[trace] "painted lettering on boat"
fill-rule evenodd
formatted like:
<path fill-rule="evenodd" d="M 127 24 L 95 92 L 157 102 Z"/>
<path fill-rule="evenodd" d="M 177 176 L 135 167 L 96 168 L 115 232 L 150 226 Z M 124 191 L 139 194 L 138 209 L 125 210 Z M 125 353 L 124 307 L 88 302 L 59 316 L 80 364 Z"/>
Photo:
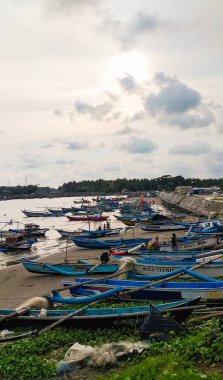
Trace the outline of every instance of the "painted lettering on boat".
<path fill-rule="evenodd" d="M 133 318 L 124 319 L 116 320 L 115 320 L 113 324 L 117 326 L 120 325 L 124 325 L 129 324 L 127 325 L 133 326 L 137 325 L 140 321 L 140 324 L 144 319 L 146 317 L 138 317 L 137 319 Z"/>
<path fill-rule="evenodd" d="M 156 271 L 157 272 L 171 272 L 175 270 L 177 268 L 161 268 L 155 267 L 157 268 L 147 267 L 143 267 L 143 269 L 142 267 L 143 271 L 152 272 Z"/>

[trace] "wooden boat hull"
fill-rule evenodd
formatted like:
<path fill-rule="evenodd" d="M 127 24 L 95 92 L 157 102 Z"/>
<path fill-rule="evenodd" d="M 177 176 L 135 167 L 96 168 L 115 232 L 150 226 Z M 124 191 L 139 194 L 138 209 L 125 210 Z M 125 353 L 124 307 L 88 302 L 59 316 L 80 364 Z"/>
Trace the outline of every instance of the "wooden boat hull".
<path fill-rule="evenodd" d="M 165 279 L 162 283 L 155 285 L 151 288 L 147 288 L 138 290 L 133 293 L 124 294 L 118 295 L 118 299 L 123 300 L 155 300 L 170 301 L 191 298 L 195 298 L 199 297 L 203 300 L 223 300 L 223 281 L 215 282 L 165 282 Z M 98 282 L 87 285 L 83 285 L 84 281 L 91 281 L 90 277 L 83 279 L 76 279 L 77 282 L 63 281 L 64 287 L 79 283 L 82 284 L 80 288 L 70 288 L 70 294 L 74 296 L 78 295 L 91 295 L 106 291 L 113 288 L 122 286 L 126 290 L 128 290 L 150 284 L 152 282 L 146 281 L 114 280 L 101 280 Z"/>
<path fill-rule="evenodd" d="M 108 218 L 108 216 L 91 216 L 93 217 L 89 216 L 88 217 L 84 216 L 74 216 L 66 215 L 67 218 L 71 221 L 90 221 L 97 222 L 106 221 Z"/>
<path fill-rule="evenodd" d="M 150 311 L 152 307 L 148 306 L 139 306 L 137 307 L 117 308 L 95 309 L 85 309 L 78 315 L 72 317 L 64 321 L 63 325 L 75 328 L 86 328 L 95 330 L 99 328 L 111 328 L 109 327 L 121 328 L 126 325 L 136 327 L 142 324 Z M 70 310 L 49 310 L 46 317 L 41 317 L 39 314 L 39 310 L 30 310 L 27 315 L 19 316 L 14 319 L 8 319 L 7 322 L 0 322 L 1 328 L 19 326 L 30 326 L 35 327 L 48 325 L 58 320 L 74 311 L 74 309 Z M 170 311 L 172 316 L 179 322 L 183 322 L 191 311 L 186 309 L 187 307 L 198 305 L 200 299 L 198 297 L 197 299 L 183 300 L 172 303 L 161 305 L 154 305 L 159 310 L 166 311 Z M 14 312 L 14 310 L 0 310 L 0 319 Z M 185 308 L 185 310 L 174 310 L 174 308 Z"/>
<path fill-rule="evenodd" d="M 118 266 L 115 264 L 100 264 L 99 266 L 95 267 L 95 265 L 89 264 L 80 264 L 78 263 L 74 265 L 70 264 L 63 263 L 55 264 L 36 262 L 27 261 L 23 261 L 22 263 L 25 269 L 32 273 L 54 275 L 65 275 L 69 276 L 86 275 L 90 273 L 95 274 L 107 274 L 116 272 L 118 270 Z M 93 270 L 90 269 L 94 268 Z"/>
<path fill-rule="evenodd" d="M 72 240 L 74 244 L 78 246 L 78 247 L 96 249 L 108 249 L 112 247 L 126 246 L 136 246 L 140 244 L 146 244 L 149 240 L 150 242 L 151 238 L 141 239 L 128 239 L 110 240 L 90 239 L 72 237 L 71 235 L 70 240 Z"/>
<path fill-rule="evenodd" d="M 188 229 L 189 228 L 184 225 L 167 223 L 167 224 L 162 223 L 164 224 L 148 224 L 143 226 L 142 224 L 141 228 L 142 230 L 148 232 L 160 232 L 175 231 L 179 231 Z"/>
<path fill-rule="evenodd" d="M 138 226 L 138 224 L 147 226 L 151 225 L 152 226 L 157 224 L 157 221 L 165 221 L 162 219 L 154 219 L 154 221 L 151 217 L 149 218 L 131 218 L 133 219 L 127 218 L 117 217 L 117 219 L 123 223 L 128 226 L 134 226 L 137 224 Z M 182 220 L 182 218 L 178 217 L 180 218 L 174 218 L 174 221 L 179 222 L 183 221 Z M 172 219 L 167 218 L 166 221 L 170 221 Z"/>
<path fill-rule="evenodd" d="M 52 214 L 54 213 L 46 212 L 39 212 L 24 210 L 21 211 L 26 215 L 24 216 L 31 217 L 53 217 L 57 215 Z"/>
<path fill-rule="evenodd" d="M 96 239 L 94 238 L 99 238 L 107 236 L 115 236 L 120 235 L 122 228 L 118 228 L 114 229 L 98 230 L 83 230 L 83 229 L 79 231 L 69 231 L 65 230 L 57 229 L 57 232 L 63 237 L 71 237 L 69 236 L 76 237 L 82 237 L 91 238 Z"/>
<path fill-rule="evenodd" d="M 153 264 L 151 263 L 149 264 L 144 261 L 140 262 L 140 260 L 138 260 L 138 261 L 134 266 L 134 273 L 146 276 L 151 276 L 158 275 L 164 273 L 169 273 L 190 264 L 187 263 L 186 265 L 181 262 L 177 263 L 167 263 Z M 223 275 L 223 263 L 221 262 L 214 262 L 216 263 L 212 263 L 206 264 L 206 265 L 196 269 L 196 272 L 203 275 L 207 277 L 215 278 L 222 277 Z M 194 263 L 190 266 L 196 265 L 196 263 Z M 185 275 L 183 276 L 187 277 L 191 276 Z"/>

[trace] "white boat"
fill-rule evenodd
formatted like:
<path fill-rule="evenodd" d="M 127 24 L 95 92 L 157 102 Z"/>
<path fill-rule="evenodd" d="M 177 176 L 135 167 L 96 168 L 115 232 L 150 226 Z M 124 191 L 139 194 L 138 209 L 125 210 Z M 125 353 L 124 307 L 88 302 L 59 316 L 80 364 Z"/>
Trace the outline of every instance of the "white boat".
<path fill-rule="evenodd" d="M 182 268 L 183 266 L 182 262 L 176 263 L 178 262 L 151 263 L 147 263 L 143 260 L 136 260 L 136 263 L 134 265 L 134 272 L 141 275 L 148 276 L 159 275 L 163 273 L 169 273 L 177 270 L 178 269 Z M 223 261 L 217 261 L 219 262 L 208 263 L 196 269 L 196 272 L 204 276 L 214 278 L 223 277 Z M 201 264 L 200 262 L 194 263 L 194 262 L 190 264 L 188 263 L 184 265 L 189 267 Z M 189 277 L 188 275 L 184 275 L 184 277 Z"/>

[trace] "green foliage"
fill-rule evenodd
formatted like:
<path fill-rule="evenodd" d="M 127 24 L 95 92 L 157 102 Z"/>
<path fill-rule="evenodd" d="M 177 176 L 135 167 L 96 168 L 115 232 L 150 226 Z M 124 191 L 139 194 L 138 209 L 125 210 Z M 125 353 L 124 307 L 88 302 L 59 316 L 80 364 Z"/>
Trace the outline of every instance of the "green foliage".
<path fill-rule="evenodd" d="M 76 181 L 65 183 L 57 189 L 60 191 L 68 193 L 72 193 L 77 192 L 83 193 L 96 192 L 109 194 L 120 192 L 124 189 L 134 192 L 138 192 L 156 190 L 161 190 L 172 191 L 178 186 L 195 186 L 200 187 L 219 186 L 223 189 L 223 178 L 219 179 L 210 179 L 188 178 L 184 178 L 180 176 L 173 177 L 169 175 L 165 175 L 160 177 L 152 179 L 145 178 L 143 179 L 127 179 L 125 178 L 113 180 L 104 180 L 100 179 L 95 181 L 86 181 L 76 182 Z"/>
<path fill-rule="evenodd" d="M 203 187 L 218 186 L 223 189 L 223 178 L 215 179 L 185 178 L 179 175 L 174 177 L 170 175 L 164 175 L 158 178 L 150 179 L 146 178 L 140 179 L 135 178 L 135 179 L 120 178 L 113 180 L 105 180 L 101 179 L 95 180 L 86 180 L 78 182 L 72 181 L 65 183 L 57 189 L 53 189 L 49 187 L 40 187 L 39 185 L 17 186 L 0 186 L 0 196 L 8 195 L 15 196 L 27 196 L 35 194 L 38 195 L 42 194 L 46 196 L 53 192 L 55 197 L 56 195 L 60 196 L 63 194 L 69 195 L 70 194 L 112 194 L 121 192 L 124 188 L 132 192 L 139 192 L 156 190 L 161 191 L 161 190 L 172 191 L 178 186 L 190 186 Z"/>
<path fill-rule="evenodd" d="M 222 378 L 217 375 L 205 375 L 201 373 L 198 367 L 202 365 L 209 367 L 215 364 L 221 364 L 223 360 L 223 327 L 218 320 L 212 320 L 201 327 L 203 328 L 190 326 L 186 332 L 179 336 L 172 333 L 170 341 L 164 342 L 152 342 L 148 349 L 141 354 L 136 355 L 127 360 L 125 366 L 128 371 L 118 371 L 118 365 L 115 372 L 110 378 L 110 380 L 154 380 L 166 380 L 171 379 L 194 380 L 202 379 L 213 380 L 218 380 Z M 92 346 L 99 345 L 109 342 L 118 342 L 123 340 L 134 341 L 138 340 L 138 334 L 130 327 L 123 327 L 118 329 L 110 329 L 93 331 L 93 330 L 72 329 L 58 328 L 48 332 L 34 339 L 26 339 L 19 341 L 1 345 L 0 356 L 0 379 L 9 380 L 24 380 L 53 379 L 56 375 L 55 365 L 57 361 L 61 360 L 69 347 L 76 342 L 85 345 L 87 344 Z"/>
<path fill-rule="evenodd" d="M 26 339 L 10 343 L 1 344 L 0 359 L 0 379 L 9 380 L 27 380 L 50 379 L 55 378 L 56 373 L 55 366 L 55 360 L 61 360 L 65 353 L 71 345 L 77 342 L 94 346 L 103 344 L 107 342 L 131 339 L 135 340 L 134 333 L 130 328 L 124 328 L 116 330 L 108 329 L 105 334 L 100 330 L 94 331 L 90 330 L 72 329 L 58 328 L 48 332 L 34 339 Z"/>
<path fill-rule="evenodd" d="M 170 380 L 174 379 L 187 380 L 199 380 L 203 379 L 208 380 L 219 380 L 223 378 L 218 375 L 211 375 L 209 376 L 202 373 L 188 362 L 180 360 L 173 355 L 167 355 L 159 355 L 155 357 L 149 357 L 142 361 L 142 363 L 132 366 L 125 370 L 108 377 L 99 377 L 100 380 L 162 380 Z"/>

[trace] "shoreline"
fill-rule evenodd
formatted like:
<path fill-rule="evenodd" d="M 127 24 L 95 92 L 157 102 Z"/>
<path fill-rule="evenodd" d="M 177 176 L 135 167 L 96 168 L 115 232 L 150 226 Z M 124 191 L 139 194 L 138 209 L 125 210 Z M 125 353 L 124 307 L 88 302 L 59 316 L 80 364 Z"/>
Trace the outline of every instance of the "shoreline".
<path fill-rule="evenodd" d="M 0 309 L 11 309 L 16 307 L 29 298 L 36 296 L 42 296 L 46 294 L 51 294 L 52 289 L 62 288 L 62 280 L 72 280 L 73 276 L 53 275 L 42 275 L 29 272 L 24 268 L 22 264 L 16 264 L 0 269 L 1 282 L 0 293 Z M 99 261 L 95 257 L 99 259 L 100 255 L 106 249 L 88 249 L 80 248 L 74 245 L 75 246 L 69 246 L 67 250 L 67 259 L 71 261 L 76 261 L 79 259 L 91 259 L 92 263 L 97 264 Z M 159 235 L 160 241 L 169 240 L 172 232 L 163 232 L 157 235 L 157 232 L 152 232 L 148 233 L 138 228 L 133 230 L 131 228 L 124 233 L 125 238 L 134 238 L 132 237 L 141 238 L 150 237 L 153 239 L 158 235 Z M 35 261 L 39 262 L 58 263 L 63 262 L 66 254 L 66 247 L 53 252 L 46 255 L 38 257 Z M 157 207 L 162 207 L 159 200 L 157 198 Z M 123 228 L 126 227 L 123 223 Z"/>
<path fill-rule="evenodd" d="M 42 296 L 51 293 L 52 289 L 61 288 L 62 285 L 61 280 L 67 280 L 68 276 L 58 275 L 44 275 L 32 273 L 25 269 L 22 264 L 16 264 L 5 268 L 2 268 L 0 272 L 1 279 L 0 296 L 0 308 L 3 309 L 16 307 L 25 300 L 34 296 Z M 72 248 L 69 248 L 67 252 L 67 259 L 71 261 L 75 261 L 79 259 L 95 257 L 99 257 L 102 250 L 86 250 L 76 247 Z M 53 263 L 63 262 L 65 257 L 65 251 L 59 251 L 56 253 L 52 253 L 44 257 L 40 257 L 34 261 Z M 69 276 L 72 281 L 73 277 Z"/>
<path fill-rule="evenodd" d="M 61 288 L 62 284 L 62 280 L 72 280 L 73 277 L 60 275 L 42 275 L 29 272 L 24 268 L 22 264 L 15 264 L 0 270 L 1 281 L 0 294 L 0 309 L 11 309 L 16 307 L 25 300 L 34 296 L 42 296 L 46 294 L 50 294 L 53 289 Z M 89 259 L 93 263 L 98 263 L 96 257 L 99 258 L 104 249 L 85 249 L 74 246 L 67 249 L 67 259 L 71 261 L 75 261 L 79 259 Z M 48 263 L 63 262 L 65 257 L 65 249 L 34 260 Z M 135 237 L 146 237 L 148 234 L 141 230 L 137 229 L 137 233 L 135 230 Z M 125 238 L 132 238 L 132 231 L 130 230 L 125 233 Z M 150 233 L 148 237 L 154 238 L 154 234 Z"/>

